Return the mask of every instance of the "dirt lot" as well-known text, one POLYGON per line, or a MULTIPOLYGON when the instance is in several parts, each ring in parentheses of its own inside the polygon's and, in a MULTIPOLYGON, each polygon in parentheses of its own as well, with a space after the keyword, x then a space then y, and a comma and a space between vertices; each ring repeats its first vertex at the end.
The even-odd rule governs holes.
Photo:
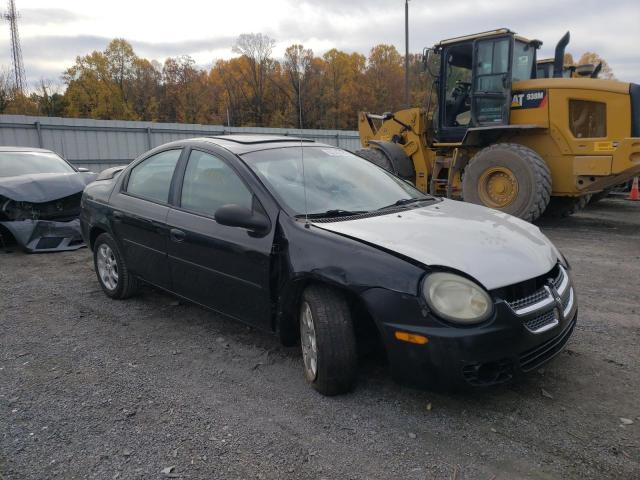
POLYGON ((359 385, 353 394, 325 399, 304 384, 299 350, 282 348, 274 338, 152 290, 126 302, 109 301, 97 285, 88 249, 62 254, 29 255, 0 253, 0 479, 100 478, 222 478, 459 479, 640 478, 640 204, 608 199, 563 222, 541 226, 567 256, 573 267, 580 305, 579 323, 566 351, 543 369, 520 383, 470 394, 441 395, 395 385, 381 362, 373 360, 362 365, 359 385))

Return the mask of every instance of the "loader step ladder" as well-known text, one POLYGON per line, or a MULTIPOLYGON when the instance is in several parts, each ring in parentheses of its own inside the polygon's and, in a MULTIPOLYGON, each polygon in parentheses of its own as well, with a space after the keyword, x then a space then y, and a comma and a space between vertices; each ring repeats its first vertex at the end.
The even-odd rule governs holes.
POLYGON ((461 197, 461 192, 459 188, 454 189, 454 181, 457 175, 466 163, 466 158, 463 152, 458 149, 454 149, 453 156, 437 155, 434 164, 429 187, 429 193, 438 196, 444 196, 448 198, 456 197, 457 198, 461 197))

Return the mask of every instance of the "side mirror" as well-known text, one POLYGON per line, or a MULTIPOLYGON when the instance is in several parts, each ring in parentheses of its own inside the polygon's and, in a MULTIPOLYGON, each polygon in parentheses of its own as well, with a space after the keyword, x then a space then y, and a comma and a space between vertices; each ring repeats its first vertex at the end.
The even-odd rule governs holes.
POLYGON ((214 217, 219 224, 228 226, 245 228, 253 232, 260 233, 266 233, 270 227, 269 219, 264 214, 256 213, 249 209, 235 204, 229 204, 223 206, 216 210, 214 217))
POLYGON ((77 171, 82 173, 86 173, 91 171, 87 168, 83 167, 77 167, 77 171))

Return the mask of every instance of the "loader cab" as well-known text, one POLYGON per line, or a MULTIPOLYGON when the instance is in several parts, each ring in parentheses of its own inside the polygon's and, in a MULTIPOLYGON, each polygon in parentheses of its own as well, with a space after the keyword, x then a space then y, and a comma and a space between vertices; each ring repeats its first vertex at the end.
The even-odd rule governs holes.
POLYGON ((433 50, 435 54, 439 54, 440 66, 437 80, 438 110, 434 117, 434 124, 437 141, 441 143, 461 142, 469 128, 508 125, 511 105, 511 86, 513 81, 535 78, 536 72, 536 51, 541 43, 535 40, 531 41, 518 36, 508 29, 499 30, 445 40, 436 45, 433 50))

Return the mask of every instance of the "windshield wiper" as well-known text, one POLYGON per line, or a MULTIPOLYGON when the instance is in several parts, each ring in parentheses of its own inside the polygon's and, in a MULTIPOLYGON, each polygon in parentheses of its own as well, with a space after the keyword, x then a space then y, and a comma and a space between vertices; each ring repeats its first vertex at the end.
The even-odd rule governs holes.
POLYGON ((382 210, 398 206, 402 206, 414 203, 426 201, 431 201, 435 199, 432 197, 420 197, 418 198, 413 198, 401 199, 397 201, 392 204, 379 208, 378 210, 382 210))
POLYGON ((356 215, 365 213, 369 212, 365 210, 359 210, 355 211, 351 210, 336 209, 332 209, 324 212, 311 213, 306 215, 302 214, 296 215, 297 218, 306 218, 304 217, 313 218, 331 218, 347 216, 356 215))

